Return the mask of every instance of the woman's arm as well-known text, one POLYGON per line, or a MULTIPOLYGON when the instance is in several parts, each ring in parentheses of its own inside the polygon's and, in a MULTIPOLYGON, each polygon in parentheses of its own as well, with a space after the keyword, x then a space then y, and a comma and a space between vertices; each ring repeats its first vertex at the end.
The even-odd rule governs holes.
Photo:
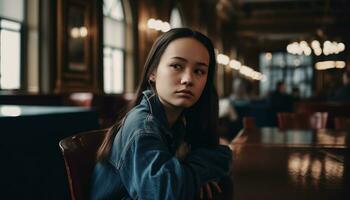
POLYGON ((119 170, 123 182, 128 191, 131 198, 148 199, 156 200, 157 199, 193 199, 199 190, 200 186, 208 181, 220 178, 228 173, 229 165, 231 158, 231 152, 228 148, 220 147, 209 149, 199 149, 189 153, 184 162, 179 161, 176 157, 169 152, 168 148, 162 140, 159 135, 151 134, 139 133, 133 140, 131 144, 126 151, 123 162, 119 170))

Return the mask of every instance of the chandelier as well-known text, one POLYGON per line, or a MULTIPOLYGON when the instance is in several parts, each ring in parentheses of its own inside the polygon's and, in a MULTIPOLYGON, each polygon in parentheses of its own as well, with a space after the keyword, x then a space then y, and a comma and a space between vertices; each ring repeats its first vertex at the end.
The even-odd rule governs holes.
POLYGON ((339 69, 346 67, 346 63, 342 59, 341 52, 345 51, 345 44, 341 42, 327 40, 321 43, 319 40, 313 40, 310 42, 303 40, 299 42, 293 42, 287 45, 287 52, 291 54, 297 55, 301 55, 310 56, 313 54, 315 59, 315 68, 318 70, 323 70, 330 69, 334 68, 339 69))
POLYGON ((286 48, 287 52, 294 55, 302 55, 309 56, 313 55, 315 60, 315 68, 318 70, 324 70, 334 68, 340 69, 346 67, 346 63, 343 61, 342 57, 343 57, 341 53, 345 51, 346 45, 342 42, 326 40, 322 40, 315 39, 308 42, 305 40, 299 41, 295 41, 288 44, 286 48))
POLYGON ((314 40, 310 42, 309 43, 304 40, 303 41, 297 42, 293 42, 287 45, 287 52, 291 54, 298 55, 302 55, 309 56, 313 53, 317 56, 323 56, 321 55, 327 56, 333 54, 338 54, 344 51, 345 49, 345 44, 341 42, 327 40, 322 43, 318 40, 314 40))

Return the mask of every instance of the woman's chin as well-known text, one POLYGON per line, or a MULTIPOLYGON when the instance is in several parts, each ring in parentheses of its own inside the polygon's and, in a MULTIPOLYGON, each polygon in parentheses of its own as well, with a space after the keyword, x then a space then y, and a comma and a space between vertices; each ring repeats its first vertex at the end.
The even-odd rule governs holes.
POLYGON ((185 99, 179 99, 181 100, 177 100, 176 103, 175 101, 173 105, 177 107, 188 108, 194 105, 195 102, 193 100, 185 99))

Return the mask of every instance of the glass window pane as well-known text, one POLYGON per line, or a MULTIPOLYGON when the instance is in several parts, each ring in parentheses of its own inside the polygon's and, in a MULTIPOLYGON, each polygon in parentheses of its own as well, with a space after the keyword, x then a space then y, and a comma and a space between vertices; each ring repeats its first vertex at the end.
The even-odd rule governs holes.
POLYGON ((104 52, 104 91, 107 93, 122 93, 124 89, 124 54, 122 50, 119 50, 115 49, 111 51, 110 48, 105 48, 104 52))
POLYGON ((111 9, 115 0, 104 0, 103 3, 103 14, 106 16, 108 16, 111 9))
POLYGON ((107 93, 122 93, 124 90, 124 65, 125 39, 125 26, 123 6, 121 0, 104 0, 104 6, 103 10, 104 14, 104 91, 107 93))
POLYGON ((22 22, 24 18, 24 0, 0 0, 0 16, 6 18, 22 22))
POLYGON ((117 1, 114 5, 111 10, 110 16, 115 19, 120 21, 124 20, 124 16, 123 9, 121 1, 117 1))
POLYGON ((104 76, 104 91, 107 93, 112 93, 112 79, 110 75, 111 73, 112 75, 112 68, 111 63, 112 65, 111 58, 110 54, 104 54, 104 72, 103 70, 104 76))
POLYGON ((117 48, 122 48, 122 50, 125 46, 125 36, 124 23, 108 18, 105 17, 104 20, 104 43, 105 45, 117 48))
POLYGON ((114 94, 115 93, 121 93, 123 92, 124 84, 124 67, 123 52, 120 50, 116 50, 112 52, 112 57, 113 67, 112 65, 113 71, 113 86, 112 86, 114 94))
POLYGON ((0 89, 20 89, 20 33, 18 32, 9 31, 5 30, 0 30, 0 42, 1 46, 0 51, 1 52, 0 59, 0 89))
POLYGON ((0 27, 3 29, 9 29, 15 31, 19 31, 21 27, 21 24, 17 22, 13 22, 8 20, 0 20, 0 27))
POLYGON ((116 20, 123 21, 124 19, 124 13, 122 3, 120 0, 104 0, 103 10, 104 16, 107 16, 112 18, 116 20))
POLYGON ((184 26, 183 25, 180 12, 179 11, 177 8, 173 8, 175 9, 172 9, 170 19, 170 24, 172 28, 176 28, 184 26))
POLYGON ((290 93, 293 87, 299 87, 300 91, 302 97, 307 97, 311 96, 311 89, 312 81, 311 83, 312 75, 312 60, 310 56, 297 55, 293 55, 286 53, 278 52, 280 53, 273 53, 271 60, 266 60, 264 53, 260 55, 260 68, 262 72, 267 78, 267 80, 260 82, 260 88, 261 94, 266 94, 275 89, 276 82, 283 80, 286 84, 286 91, 290 93))

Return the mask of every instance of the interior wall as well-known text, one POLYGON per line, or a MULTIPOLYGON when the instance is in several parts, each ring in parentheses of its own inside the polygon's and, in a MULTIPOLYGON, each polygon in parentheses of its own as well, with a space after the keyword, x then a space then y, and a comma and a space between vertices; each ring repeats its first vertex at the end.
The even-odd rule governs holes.
MULTIPOLYGON (((207 35, 212 41, 216 49, 223 53, 222 45, 223 41, 221 30, 222 19, 218 15, 216 11, 216 1, 204 1, 198 0, 188 1, 184 0, 174 1, 168 0, 160 2, 155 0, 148 0, 139 2, 138 14, 139 13, 138 19, 139 49, 139 62, 140 64, 138 70, 141 72, 148 53, 155 39, 163 33, 147 28, 147 20, 151 18, 158 19, 165 21, 169 21, 171 9, 177 3, 183 18, 184 26, 197 30, 207 35)), ((226 73, 231 73, 224 70, 223 66, 218 66, 216 84, 218 88, 219 95, 222 96, 225 92, 224 83, 220 83, 226 73)), ((139 72, 139 77, 142 75, 139 72)))
POLYGON ((40 93, 53 93, 54 89, 54 83, 55 85, 57 67, 56 60, 57 62, 56 51, 57 51, 56 40, 57 33, 56 28, 56 2, 52 1, 39 0, 39 45, 39 72, 38 70, 39 77, 38 82, 39 80, 39 89, 40 93))
POLYGON ((125 92, 129 93, 135 91, 136 86, 135 85, 135 78, 134 73, 135 75, 138 71, 135 70, 136 66, 137 66, 137 62, 135 58, 139 55, 136 51, 137 35, 135 35, 136 30, 133 26, 133 23, 137 21, 135 13, 135 10, 133 9, 135 5, 130 2, 126 0, 123 0, 123 4, 125 12, 126 28, 126 46, 125 44, 126 49, 125 68, 125 92))
POLYGON ((32 0, 28 3, 27 12, 27 34, 28 32, 27 41, 27 67, 27 88, 28 92, 34 93, 38 93, 39 91, 39 14, 38 16, 39 10, 39 0, 32 0))

